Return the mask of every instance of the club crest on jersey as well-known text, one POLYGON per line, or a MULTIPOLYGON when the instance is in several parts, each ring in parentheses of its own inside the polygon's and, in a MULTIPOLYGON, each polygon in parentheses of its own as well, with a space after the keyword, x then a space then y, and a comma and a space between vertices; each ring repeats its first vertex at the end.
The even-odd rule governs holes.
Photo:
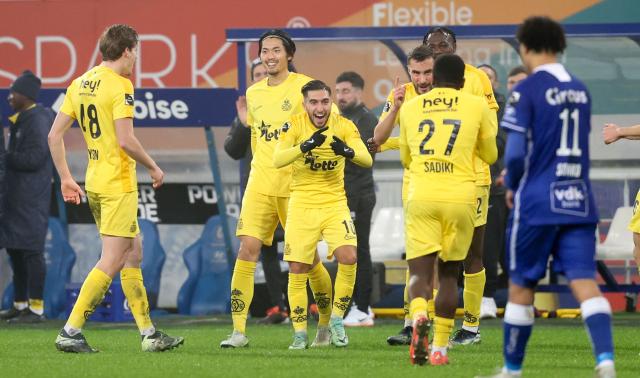
POLYGON ((265 139, 264 140, 268 142, 269 142, 273 140, 278 140, 280 132, 279 128, 273 131, 269 131, 269 129, 270 125, 266 124, 262 120, 260 128, 259 126, 260 132, 260 137, 265 139))
POLYGON ((305 156, 305 160, 304 164, 309 166, 312 171, 333 171, 338 164, 338 160, 324 160, 320 161, 319 156, 313 155, 310 150, 305 156))
POLYGON ((134 100, 133 95, 129 94, 126 94, 124 95, 125 99, 125 105, 132 106, 134 105, 134 100))
POLYGON ((289 100, 290 99, 285 99, 281 107, 282 111, 288 112, 289 111, 292 109, 292 106, 289 100))

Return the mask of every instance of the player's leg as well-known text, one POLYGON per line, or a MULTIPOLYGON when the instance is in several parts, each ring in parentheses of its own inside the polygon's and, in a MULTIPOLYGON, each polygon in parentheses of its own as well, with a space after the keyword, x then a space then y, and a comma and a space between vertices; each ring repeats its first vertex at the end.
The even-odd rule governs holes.
POLYGON ((502 371, 506 375, 521 375, 526 347, 533 328, 534 320, 534 289, 539 279, 544 278, 551 250, 554 246, 557 232, 555 226, 530 226, 521 222, 516 210, 510 219, 507 231, 507 263, 510 268, 509 298, 505 309, 503 343, 503 353, 505 364, 502 371))
POLYGON ((321 234, 321 223, 320 212, 316 209, 297 208, 289 207, 285 227, 285 240, 284 259, 288 262, 290 267, 288 285, 288 296, 291 320, 294 331, 293 341, 288 349, 306 349, 308 345, 307 327, 308 311, 307 283, 312 266, 320 260, 316 258, 316 246, 321 234))
POLYGON ((465 204, 447 203, 434 206, 436 218, 441 224, 441 248, 438 261, 438 274, 439 290, 435 302, 436 315, 433 322, 434 326, 434 335, 433 346, 430 357, 430 364, 435 365, 444 365, 449 363, 448 354, 449 339, 453 328, 458 296, 458 278, 461 266, 468 253, 474 231, 474 217, 475 209, 473 204, 465 204))
POLYGON ((634 249, 634 258, 639 275, 640 273, 640 233, 635 232, 633 233, 634 249))
POLYGON ((639 209, 640 201, 640 189, 637 193, 634 203, 633 210, 633 215, 628 226, 628 229, 633 232, 634 250, 634 259, 639 273, 640 275, 640 213, 639 209))
POLYGON ((246 324, 249 308, 253 298, 254 288, 254 275, 261 248, 264 243, 270 246, 278 220, 276 207, 277 198, 260 194, 255 192, 247 191, 244 196, 240 215, 236 231, 240 244, 231 280, 231 312, 234 330, 231 335, 219 344, 224 348, 246 347, 249 341, 246 335, 246 324))
MULTIPOLYGON (((431 300, 433 268, 437 253, 434 252, 429 254, 416 257, 407 260, 409 268, 410 276, 409 286, 410 314, 412 321, 412 333, 410 341, 410 363, 422 365, 428 361, 428 337, 431 319, 428 315, 427 303, 431 300)), ((414 254, 412 251, 412 258, 414 254)))
POLYGON ((89 346, 81 331, 85 322, 94 311, 96 307, 102 300, 111 283, 112 279, 122 268, 126 260, 128 251, 132 248, 132 238, 112 235, 119 232, 109 229, 110 218, 117 208, 110 197, 90 192, 87 192, 88 201, 102 239, 102 252, 99 260, 95 266, 89 273, 82 285, 80 292, 68 320, 56 339, 56 346, 59 351, 79 353, 96 352, 97 350, 89 346))
POLYGON ((589 334, 596 363, 596 375, 604 377, 615 376, 614 357, 614 352, 611 321, 612 317, 610 304, 602 294, 596 281, 595 253, 596 246, 595 233, 595 224, 590 225, 564 226, 559 237, 557 250, 553 261, 560 265, 561 269, 569 280, 572 291, 576 300, 580 303, 582 318, 589 334))
POLYGON ((491 193, 489 201, 489 206, 485 234, 489 236, 485 238, 484 243, 483 264, 485 268, 486 275, 486 279, 480 312, 480 318, 497 318, 497 307, 494 297, 498 282, 498 268, 501 252, 504 248, 505 220, 507 213, 504 193, 491 193))
POLYGON ((148 352, 159 352, 169 350, 175 348, 184 343, 184 337, 172 337, 163 332, 156 329, 150 317, 150 309, 146 289, 144 285, 141 267, 142 257, 142 244, 140 235, 139 234, 133 239, 132 248, 129 252, 124 266, 120 273, 122 288, 141 335, 142 339, 142 350, 148 352))
POLYGON ((476 187, 477 197, 477 202, 474 234, 468 254, 464 262, 464 288, 463 292, 464 312, 464 319, 462 328, 456 332, 451 341, 452 345, 468 345, 480 342, 479 323, 480 325, 480 312, 486 277, 483 261, 484 242, 485 230, 487 221, 489 189, 487 186, 476 187))

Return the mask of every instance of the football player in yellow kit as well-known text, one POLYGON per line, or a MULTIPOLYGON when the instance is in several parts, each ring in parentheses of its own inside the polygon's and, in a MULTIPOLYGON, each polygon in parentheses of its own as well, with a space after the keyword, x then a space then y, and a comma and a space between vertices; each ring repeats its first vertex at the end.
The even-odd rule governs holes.
MULTIPOLYGON (((267 77, 249 87, 246 94, 247 110, 247 126, 251 128, 251 138, 253 156, 250 175, 246 187, 236 233, 240 240, 240 244, 231 284, 231 309, 234 330, 231 335, 219 344, 224 348, 234 348, 247 346, 249 341, 246 335, 246 326, 247 314, 253 297, 255 269, 262 245, 271 245, 274 232, 279 221, 285 227, 291 180, 291 167, 278 168, 273 165, 273 152, 280 137, 283 124, 293 115, 304 111, 301 87, 312 80, 307 76, 289 71, 288 67, 296 51, 295 42, 284 32, 275 28, 264 33, 259 40, 259 49, 260 59, 267 69, 267 77)), ((312 290, 315 294, 330 298, 331 281, 327 270, 320 263, 309 273, 312 290)), ((327 302, 326 306, 318 306, 321 324, 328 326, 331 309, 327 302)), ((321 305, 327 301, 320 300, 321 305)))
MULTIPOLYGON (((477 208, 475 222, 475 229, 469 253, 464 263, 464 286, 463 297, 465 314, 462 328, 456 331, 451 340, 452 345, 466 345, 480 342, 479 326, 480 322, 480 312, 486 277, 482 259, 483 255, 485 226, 487 221, 489 194, 491 179, 489 165, 477 157, 475 161, 476 181, 476 202, 477 208)), ((464 85, 461 91, 483 98, 491 110, 495 120, 494 124, 497 131, 497 115, 498 105, 495 99, 490 81, 483 71, 469 64, 465 64, 464 76, 465 80, 464 85)), ((456 37, 454 32, 445 27, 434 27, 425 34, 423 43, 434 51, 436 58, 442 54, 453 54, 456 50, 456 37)))
MULTIPOLYGON (((399 149, 399 137, 390 137, 393 127, 397 125, 402 104, 414 98, 431 90, 434 53, 427 47, 421 44, 409 53, 407 59, 407 70, 411 79, 410 83, 399 85, 399 78, 396 78, 394 88, 389 94, 373 136, 368 142, 369 148, 372 152, 399 149)), ((409 314, 409 301, 408 297, 409 273, 407 269, 404 296, 404 327, 398 334, 388 337, 387 341, 389 345, 409 345, 412 333, 412 320, 409 314)), ((403 175, 402 198, 403 208, 406 202, 409 176, 409 171, 405 169, 403 175)), ((432 312, 434 307, 431 300, 428 305, 432 312)))
POLYGON ((410 350, 411 362, 424 365, 428 357, 428 343, 429 319, 427 312, 427 300, 431 297, 434 263, 438 264, 439 291, 435 301, 435 332, 432 355, 428 358, 432 365, 448 364, 447 348, 453 324, 457 302, 457 282, 460 264, 466 258, 473 235, 476 210, 474 158, 479 158, 486 163, 493 163, 497 157, 495 116, 482 98, 461 91, 464 81, 465 64, 460 57, 450 54, 437 57, 434 67, 434 89, 404 104, 400 114, 400 151, 402 164, 410 173, 408 194, 405 209, 405 229, 407 258, 410 274, 410 313, 413 320, 413 332, 410 350))
POLYGON ((136 162, 142 164, 149 172, 155 189, 163 184, 164 173, 145 151, 133 132, 134 100, 133 86, 130 79, 137 56, 138 34, 134 29, 126 25, 114 25, 107 28, 101 36, 99 46, 103 62, 73 81, 67 90, 62 107, 55 120, 49 135, 49 145, 53 160, 61 179, 61 189, 65 202, 79 204, 84 192, 72 177, 66 160, 63 137, 74 121, 78 121, 87 145, 89 159, 85 183, 89 205, 99 230, 102 241, 102 253, 100 259, 85 279, 76 302, 67 322, 56 338, 55 345, 59 351, 78 353, 89 353, 98 351, 88 344, 81 331, 84 323, 102 300, 115 274, 120 273, 122 288, 142 337, 142 350, 147 351, 165 351, 176 347, 185 341, 182 337, 171 337, 155 329, 149 315, 149 306, 140 266, 142 259, 142 247, 137 220, 138 200, 136 162))
MULTIPOLYGON (((284 259, 290 263, 288 294, 292 321, 295 333, 290 349, 306 349, 308 344, 307 331, 307 297, 306 286, 310 271, 321 264, 315 251, 318 239, 323 238, 329 246, 328 258, 335 257, 338 262, 338 270, 335 283, 335 291, 329 327, 330 333, 330 343, 338 347, 344 347, 349 343, 343 324, 343 316, 350 304, 356 276, 357 240, 344 189, 344 167, 347 159, 360 166, 367 167, 372 166, 372 158, 361 139, 357 127, 349 120, 332 112, 331 89, 322 81, 314 80, 302 87, 305 112, 294 116, 283 126, 280 139, 273 157, 275 167, 293 166, 291 193, 285 231, 285 242, 284 259)), ((321 346, 329 344, 316 338, 312 346, 321 346)))

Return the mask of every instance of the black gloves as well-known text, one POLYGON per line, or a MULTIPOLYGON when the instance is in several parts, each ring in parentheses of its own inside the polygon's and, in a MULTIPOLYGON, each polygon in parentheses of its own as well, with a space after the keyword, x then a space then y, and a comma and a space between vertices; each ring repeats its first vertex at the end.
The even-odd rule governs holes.
POLYGON ((333 136, 333 141, 330 145, 335 154, 343 156, 349 159, 353 158, 355 154, 354 150, 348 146, 339 138, 335 136, 333 136))
POLYGON ((326 126, 313 133, 311 137, 307 140, 300 144, 300 149, 304 154, 315 148, 323 144, 327 137, 322 133, 329 129, 326 126))

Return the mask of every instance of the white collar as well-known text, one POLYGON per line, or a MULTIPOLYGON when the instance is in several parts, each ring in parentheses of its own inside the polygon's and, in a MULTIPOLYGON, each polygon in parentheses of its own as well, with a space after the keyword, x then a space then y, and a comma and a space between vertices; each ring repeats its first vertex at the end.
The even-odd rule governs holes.
POLYGON ((547 63, 549 64, 544 64, 537 67, 533 70, 533 74, 539 71, 543 71, 547 72, 552 75, 561 82, 571 82, 571 77, 566 69, 562 64, 558 63, 547 63))

